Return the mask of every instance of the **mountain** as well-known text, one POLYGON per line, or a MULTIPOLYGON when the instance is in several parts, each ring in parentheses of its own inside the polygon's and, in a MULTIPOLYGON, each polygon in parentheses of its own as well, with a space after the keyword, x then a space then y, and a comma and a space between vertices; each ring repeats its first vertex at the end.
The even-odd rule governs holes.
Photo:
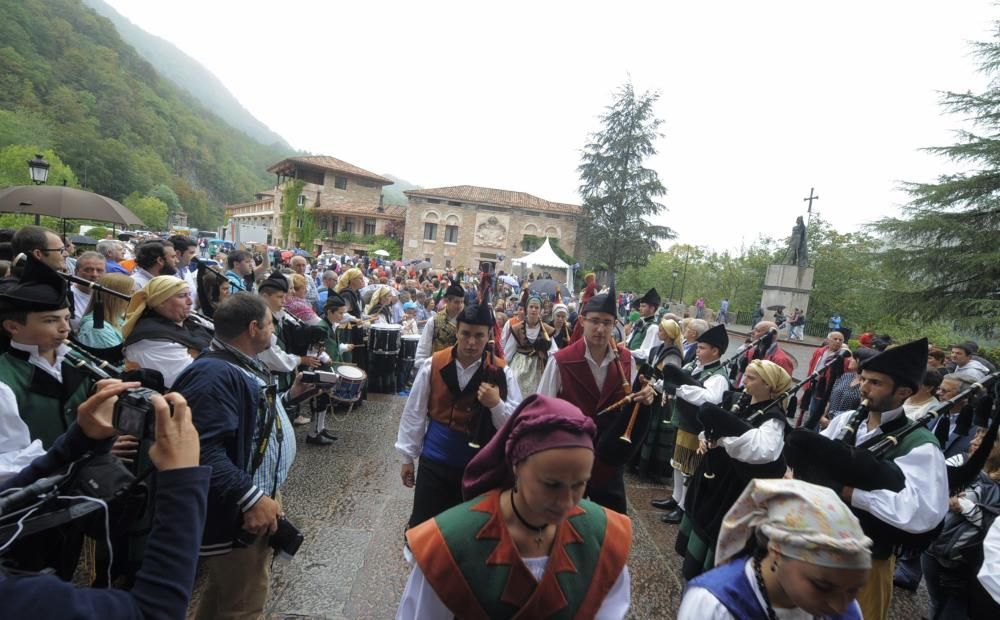
POLYGON ((192 96, 165 78, 120 36, 112 22, 76 0, 0 0, 0 127, 0 148, 14 143, 53 149, 61 160, 70 166, 84 187, 120 200, 134 192, 144 194, 163 183, 175 191, 192 224, 202 229, 216 226, 221 220, 220 203, 244 201, 257 190, 273 183, 265 167, 293 153, 285 144, 264 145, 230 125, 192 96))
POLYGON ((395 182, 391 185, 383 187, 383 194, 385 203, 391 205, 408 206, 408 200, 402 192, 413 189, 423 189, 423 187, 409 182, 393 175, 385 173, 381 175, 395 182))
POLYGON ((213 73, 168 41, 147 32, 135 25, 103 0, 82 0, 90 7, 113 23, 124 41, 129 44, 163 76, 191 94, 207 108, 236 128, 241 130, 262 144, 288 148, 286 141, 256 118, 239 102, 213 73))

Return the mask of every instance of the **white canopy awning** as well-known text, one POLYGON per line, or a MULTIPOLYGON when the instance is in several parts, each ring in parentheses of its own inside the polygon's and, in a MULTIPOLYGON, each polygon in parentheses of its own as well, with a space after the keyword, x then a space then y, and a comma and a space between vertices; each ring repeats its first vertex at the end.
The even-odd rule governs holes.
POLYGON ((560 269, 565 271, 565 281, 570 290, 573 291, 573 284, 572 267, 562 260, 554 251, 551 247, 548 236, 546 237, 544 243, 535 251, 522 257, 512 259, 512 264, 521 265, 528 268, 539 267, 546 267, 554 269, 560 269))

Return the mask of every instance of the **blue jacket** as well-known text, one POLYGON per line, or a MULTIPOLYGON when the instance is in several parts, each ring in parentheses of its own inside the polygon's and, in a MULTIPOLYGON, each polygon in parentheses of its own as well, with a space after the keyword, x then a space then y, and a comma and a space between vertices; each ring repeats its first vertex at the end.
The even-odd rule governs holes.
MULTIPOLYGON (((152 530, 146 547, 144 559, 132 590, 78 588, 51 575, 6 578, 0 575, 0 618, 91 618, 105 620, 131 618, 184 619, 191 594, 197 563, 197 551, 204 519, 210 470, 206 467, 192 467, 156 473, 156 506, 152 530)), ((88 450, 105 453, 110 449, 112 440, 97 442, 86 437, 76 424, 56 440, 51 449, 3 485, 0 490, 23 486, 60 470, 88 450)))
POLYGON ((212 468, 207 514, 201 551, 201 555, 214 555, 227 553, 231 550, 235 536, 241 530, 243 512, 250 509, 265 493, 253 484, 250 470, 253 450, 253 437, 257 423, 261 392, 255 380, 225 360, 202 356, 189 365, 174 383, 173 389, 185 396, 192 412, 192 420, 200 435, 201 464, 212 468))

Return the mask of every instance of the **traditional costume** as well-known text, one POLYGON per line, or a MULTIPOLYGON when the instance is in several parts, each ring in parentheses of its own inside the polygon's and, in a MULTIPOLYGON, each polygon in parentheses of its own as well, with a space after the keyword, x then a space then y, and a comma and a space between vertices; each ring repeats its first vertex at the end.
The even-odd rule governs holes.
MULTIPOLYGON (((464 368, 457 358, 457 344, 434 354, 420 365, 402 414, 395 447, 404 464, 420 459, 416 480, 413 509, 409 523, 412 527, 462 502, 461 479, 465 467, 478 450, 469 444, 484 445, 495 429, 501 427, 521 401, 521 395, 514 375, 502 360, 485 351, 482 358, 464 368), (484 382, 498 386, 501 402, 489 410, 478 403, 477 396, 479 387, 484 382)), ((458 322, 494 328, 492 309, 486 304, 469 304, 458 317, 458 322)))
MULTIPOLYGON (((364 306, 359 292, 349 286, 352 280, 364 276, 359 268, 351 268, 344 271, 340 276, 333 292, 345 302, 346 314, 359 321, 364 317, 364 306)), ((354 344, 355 348, 351 353, 345 356, 345 360, 356 364, 367 372, 368 365, 367 351, 363 326, 359 323, 349 323, 340 328, 340 341, 346 344, 354 344)))
MULTIPOLYGON (((641 317, 632 323, 632 327, 627 346, 636 359, 645 360, 651 351, 659 342, 657 326, 659 322, 655 312, 646 317, 641 317)), ((651 288, 638 302, 656 308, 660 305, 661 299, 655 288, 651 288)))
MULTIPOLYGON (((623 476, 625 465, 641 444, 647 430, 651 408, 642 405, 633 432, 632 443, 628 444, 619 440, 630 418, 631 406, 597 416, 597 413, 624 398, 627 385, 635 389, 637 370, 628 349, 619 343, 614 350, 608 350, 601 362, 594 361, 585 338, 580 338, 567 347, 551 355, 538 388, 538 394, 561 398, 577 406, 586 415, 595 420, 598 428, 598 438, 593 472, 585 494, 593 501, 624 514, 628 510, 623 476)), ((613 290, 591 297, 582 314, 593 312, 616 316, 616 296, 613 290)))
MULTIPOLYGON (((895 554, 901 548, 921 548, 931 541, 948 510, 949 485, 944 457, 933 434, 923 426, 916 428, 897 440, 880 455, 868 449, 886 435, 894 435, 913 424, 899 407, 880 414, 879 426, 870 429, 867 423, 870 415, 863 409, 838 415, 821 434, 797 428, 787 438, 786 455, 796 477, 830 486, 839 492, 850 487, 850 505, 867 533, 874 541, 872 552, 874 558, 871 577, 858 596, 865 618, 886 618, 891 599, 895 554)), ((926 368, 927 340, 921 339, 885 351, 864 362, 860 369, 890 376, 897 386, 919 389, 926 368)))
MULTIPOLYGON (((714 405, 703 404, 697 416, 704 428, 703 439, 717 445, 709 449, 702 459, 690 481, 685 500, 686 508, 675 545, 675 551, 684 558, 683 575, 689 580, 714 566, 714 551, 723 517, 753 478, 782 478, 787 468, 782 453, 787 425, 785 421, 787 398, 751 403, 749 395, 745 392, 733 412, 714 405)), ((774 393, 782 393, 792 385, 791 377, 774 363, 756 360, 749 365, 774 393)))
MULTIPOLYGON (((464 481, 465 502, 410 530, 406 536, 415 564, 397 613, 397 619, 506 618, 622 618, 628 612, 630 583, 626 564, 631 540, 631 524, 628 518, 584 499, 556 526, 550 548, 537 557, 523 557, 506 524, 501 498, 515 483, 511 468, 541 451, 562 448, 593 448, 594 423, 568 402, 535 395, 526 400, 487 446, 469 463, 464 481)), ((516 509, 514 497, 524 497, 511 491, 511 506, 516 509)))
MULTIPOLYGON (((535 392, 541 379, 548 357, 559 350, 553 338, 554 329, 543 322, 540 317, 534 326, 529 325, 526 317, 523 321, 514 319, 507 322, 504 327, 501 342, 512 370, 517 380, 522 394, 531 394, 535 392)), ((535 303, 541 308, 543 304, 542 297, 525 289, 523 306, 527 315, 527 305, 535 303)))
MULTIPOLYGON (((55 350, 55 364, 51 363, 39 354, 38 346, 11 340, 9 349, 0 356, 0 381, 7 384, 14 394, 21 418, 27 426, 30 438, 40 440, 45 448, 50 447, 58 436, 65 432, 76 418, 76 407, 86 400, 94 382, 91 377, 68 362, 65 358, 70 349, 63 343, 55 350)), ((11 313, 51 312, 68 308, 66 284, 54 270, 29 255, 18 284, 6 289, 0 296, 0 318, 6 318, 11 313)))
MULTIPOLYGON (((415 357, 415 363, 417 367, 434 353, 453 347, 457 339, 457 317, 447 317, 447 310, 440 310, 425 326, 420 339, 415 357)), ((452 297, 465 298, 465 291, 461 286, 453 282, 447 288, 444 294, 445 298, 452 297)))
POLYGON ((564 348, 571 343, 572 329, 568 319, 569 313, 568 307, 561 303, 558 300, 553 306, 552 312, 553 318, 552 326, 554 331, 552 337, 558 349, 564 348), (555 328, 554 319, 561 313, 565 315, 564 321, 561 327, 555 328))
MULTIPOLYGON (((804 563, 836 569, 861 570, 871 567, 870 539, 866 537, 856 518, 829 489, 795 480, 752 480, 724 517, 716 553, 716 568, 688 582, 678 613, 678 620, 710 620, 735 618, 741 620, 808 619, 815 618, 800 608, 773 608, 762 577, 760 558, 769 551, 804 563), (766 539, 767 549, 759 549, 755 557, 747 557, 747 545, 756 546, 761 538, 766 539)), ((860 620, 862 616, 857 601, 851 601, 844 612, 822 617, 829 620, 860 620)))
MULTIPOLYGON (((675 430, 670 420, 671 410, 669 396, 663 392, 654 401, 649 430, 640 450, 638 468, 640 476, 651 478, 655 481, 668 472, 671 459, 673 454, 675 430)), ((669 345, 663 341, 651 350, 647 362, 642 372, 655 380, 663 379, 664 367, 669 366, 681 368, 683 353, 676 344, 682 340, 679 325, 671 319, 662 319, 657 330, 663 330, 672 341, 669 345)))

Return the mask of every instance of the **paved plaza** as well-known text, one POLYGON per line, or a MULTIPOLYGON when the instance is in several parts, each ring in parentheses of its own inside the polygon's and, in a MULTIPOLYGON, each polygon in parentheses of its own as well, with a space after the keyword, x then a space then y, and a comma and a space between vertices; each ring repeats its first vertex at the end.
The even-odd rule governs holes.
MULTIPOLYGON (((402 486, 393 446, 404 397, 373 394, 368 402, 349 417, 327 422, 340 439, 329 449, 305 444, 303 428, 298 431, 298 455, 284 492, 286 513, 305 535, 307 540, 291 564, 276 564, 267 618, 392 619, 410 570, 401 553, 403 530, 411 508, 412 491, 402 486)), ((630 514, 634 523, 634 539, 629 564, 632 575, 632 618, 653 619, 674 618, 684 584, 679 574, 680 562, 672 550, 676 527, 660 523, 661 512, 649 508, 649 499, 664 496, 664 489, 629 481, 630 514)), ((896 590, 892 618, 915 620, 926 614, 925 598, 896 590)))

